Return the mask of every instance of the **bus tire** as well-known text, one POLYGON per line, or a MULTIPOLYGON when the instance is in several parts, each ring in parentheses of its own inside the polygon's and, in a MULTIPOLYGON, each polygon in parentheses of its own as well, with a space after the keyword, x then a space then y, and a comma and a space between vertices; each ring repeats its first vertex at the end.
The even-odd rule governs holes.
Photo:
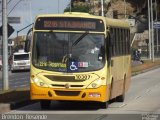
POLYGON ((123 93, 123 94, 117 97, 116 100, 118 102, 124 102, 125 97, 125 93, 123 93))
POLYGON ((49 100, 41 100, 40 103, 41 109, 49 109, 50 107, 51 101, 49 100))
POLYGON ((109 104, 107 100, 106 102, 102 102, 100 103, 100 107, 104 109, 108 108, 108 104, 109 104))

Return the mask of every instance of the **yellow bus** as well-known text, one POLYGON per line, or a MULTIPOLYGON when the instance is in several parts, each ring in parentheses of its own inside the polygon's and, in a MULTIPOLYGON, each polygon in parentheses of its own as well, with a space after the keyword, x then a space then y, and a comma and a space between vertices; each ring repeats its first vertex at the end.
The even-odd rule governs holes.
MULTIPOLYGON (((40 100, 41 108, 44 109, 49 108, 50 104, 52 100, 65 101, 84 101, 88 102, 91 101, 106 108, 108 104, 108 101, 114 98, 120 102, 124 102, 124 97, 129 85, 131 76, 131 69, 130 40, 130 30, 129 25, 127 22, 119 20, 106 18, 101 16, 94 16, 87 13, 83 13, 69 12, 71 13, 57 14, 53 14, 41 15, 37 16, 36 20, 34 24, 32 34, 33 36, 31 42, 27 41, 26 40, 26 44, 31 44, 30 48, 31 52, 30 84, 30 92, 31 100, 40 100)), ((25 50, 28 51, 30 47, 25 47, 25 50)))

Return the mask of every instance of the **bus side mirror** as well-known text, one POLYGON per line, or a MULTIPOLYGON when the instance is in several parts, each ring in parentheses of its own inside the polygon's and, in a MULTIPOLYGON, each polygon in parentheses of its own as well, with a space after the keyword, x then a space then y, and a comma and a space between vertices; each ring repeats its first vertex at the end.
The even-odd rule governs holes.
MULTIPOLYGON (((31 30, 30 28, 28 32, 27 32, 25 44, 24 50, 25 52, 29 52, 30 50, 30 46, 31 40, 29 38, 29 34, 30 36, 33 29, 32 27, 31 30)), ((31 36, 30 37, 31 39, 31 36)))
POLYGON ((25 41, 25 45, 24 50, 25 52, 29 52, 30 50, 30 40, 28 39, 25 41))

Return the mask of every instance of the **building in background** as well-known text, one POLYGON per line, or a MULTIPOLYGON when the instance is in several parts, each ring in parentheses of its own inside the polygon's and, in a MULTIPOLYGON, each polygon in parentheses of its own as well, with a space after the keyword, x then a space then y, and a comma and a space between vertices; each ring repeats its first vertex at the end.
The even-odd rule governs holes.
POLYGON ((26 38, 25 34, 24 36, 19 36, 13 39, 12 41, 14 41, 13 50, 13 52, 16 52, 20 49, 24 49, 25 42, 26 38))

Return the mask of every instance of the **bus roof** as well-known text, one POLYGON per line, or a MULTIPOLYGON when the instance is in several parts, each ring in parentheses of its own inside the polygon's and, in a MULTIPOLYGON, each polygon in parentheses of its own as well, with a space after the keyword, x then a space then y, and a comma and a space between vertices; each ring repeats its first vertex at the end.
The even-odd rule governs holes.
POLYGON ((98 18, 96 19, 100 18, 98 19, 104 19, 104 17, 100 16, 98 16, 92 15, 88 13, 74 12, 66 12, 63 14, 41 14, 36 17, 36 19, 40 17, 54 17, 52 16, 59 17, 80 17, 93 18, 98 18))

